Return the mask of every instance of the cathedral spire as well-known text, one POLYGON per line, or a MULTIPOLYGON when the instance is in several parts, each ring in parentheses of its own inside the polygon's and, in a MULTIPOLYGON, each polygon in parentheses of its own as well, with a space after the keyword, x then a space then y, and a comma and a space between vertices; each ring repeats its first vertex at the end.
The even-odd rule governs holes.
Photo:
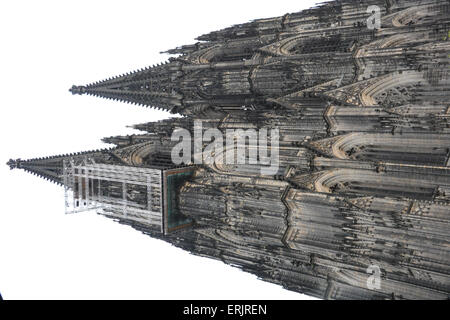
POLYGON ((85 94, 144 106, 176 113, 178 108, 182 105, 183 96, 175 90, 174 81, 182 74, 177 71, 177 64, 165 63, 165 64, 154 66, 108 79, 83 86, 78 86, 74 85, 69 91, 76 95, 81 95, 85 94))
POLYGON ((98 159, 108 157, 109 150, 95 150, 97 151, 82 152, 78 153, 31 159, 27 160, 17 159, 16 160, 10 159, 7 163, 11 170, 16 169, 22 169, 27 172, 60 185, 63 185, 63 175, 64 161, 68 161, 72 159, 89 157, 98 159))
POLYGON ((13 160, 9 160, 7 164, 11 169, 22 169, 27 172, 42 178, 58 184, 62 184, 62 177, 63 161, 64 157, 59 158, 57 157, 41 158, 26 160, 19 159, 13 160))

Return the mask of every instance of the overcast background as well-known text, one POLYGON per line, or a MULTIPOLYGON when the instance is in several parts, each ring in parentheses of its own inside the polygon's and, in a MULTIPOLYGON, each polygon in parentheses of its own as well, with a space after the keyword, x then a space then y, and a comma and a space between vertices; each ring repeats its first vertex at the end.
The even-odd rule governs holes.
POLYGON ((164 119, 168 114, 141 107, 85 96, 73 96, 67 91, 71 86, 89 83, 165 61, 169 57, 158 53, 181 45, 195 43, 194 38, 202 34, 254 19, 277 16, 290 12, 296 12, 314 5, 316 1, 248 1, 238 0, 216 1, 100 1, 92 0, 63 1, 2 1, 0 5, 0 110, 1 114, 0 195, 0 291, 4 299, 309 299, 304 296, 284 290, 278 286, 259 281, 256 277, 215 261, 193 256, 164 242, 152 239, 132 229, 92 213, 85 213, 69 216, 64 215, 64 201, 62 188, 19 170, 10 171, 5 163, 11 158, 26 159, 110 147, 99 140, 104 137, 137 133, 125 126, 164 119))

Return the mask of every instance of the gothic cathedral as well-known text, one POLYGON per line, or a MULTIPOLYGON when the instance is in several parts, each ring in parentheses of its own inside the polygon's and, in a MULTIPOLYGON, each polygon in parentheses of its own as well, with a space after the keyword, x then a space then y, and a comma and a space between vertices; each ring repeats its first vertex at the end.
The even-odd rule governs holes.
MULTIPOLYGON (((162 109, 179 116, 159 122, 134 125, 143 134, 104 138, 113 148, 37 159, 8 161, 10 169, 19 168, 65 187, 67 211, 95 210, 105 216, 199 256, 216 259, 290 290, 325 299, 448 299, 450 295, 450 100, 449 87, 450 16, 449 0, 335 0, 308 10, 268 19, 257 20, 200 36, 197 43, 168 51, 172 56, 166 63, 84 86, 72 86, 72 94, 84 94, 162 109), (211 129, 222 132, 278 131, 278 135, 267 138, 267 154, 277 154, 276 171, 263 170, 267 164, 249 161, 237 164, 213 160, 236 154, 240 146, 230 143, 211 152, 212 161, 197 161, 208 144, 195 138, 195 129, 204 133, 211 129), (189 161, 174 164, 173 151, 180 142, 172 137, 177 132, 191 133, 189 161)), ((255 146, 248 145, 247 157, 255 146)))

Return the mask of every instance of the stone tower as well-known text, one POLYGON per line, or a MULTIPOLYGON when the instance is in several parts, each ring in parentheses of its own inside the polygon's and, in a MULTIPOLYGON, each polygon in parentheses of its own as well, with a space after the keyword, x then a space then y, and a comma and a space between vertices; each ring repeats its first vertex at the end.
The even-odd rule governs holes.
POLYGON ((450 293, 450 155, 449 6, 448 0, 343 0, 330 2, 309 10, 269 19, 257 20, 201 36, 197 43, 167 51, 174 56, 166 63, 88 85, 71 87, 72 94, 87 94, 165 110, 183 117, 134 126, 142 135, 110 137, 103 140, 115 148, 32 160, 10 160, 8 166, 25 170, 63 186, 66 191, 66 207, 68 211, 92 210, 199 256, 217 259, 291 290, 325 299, 449 299, 450 293), (229 144, 210 153, 210 160, 200 153, 208 144, 195 138, 199 129, 202 134, 232 130, 246 133, 277 130, 278 134, 268 139, 267 154, 277 155, 276 170, 268 174, 267 163, 249 161, 254 146, 248 144, 247 161, 237 164, 214 161, 239 152, 239 144, 229 144), (173 151, 179 143, 171 137, 176 132, 190 135, 188 160, 180 164, 173 161, 173 151))

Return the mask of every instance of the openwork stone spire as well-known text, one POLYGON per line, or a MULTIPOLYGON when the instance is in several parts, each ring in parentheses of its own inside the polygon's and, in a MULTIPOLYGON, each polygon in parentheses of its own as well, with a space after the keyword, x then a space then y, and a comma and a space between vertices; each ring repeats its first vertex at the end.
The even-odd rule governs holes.
POLYGON ((46 157, 23 160, 21 159, 9 160, 7 164, 12 169, 21 169, 27 172, 63 186, 63 165, 64 161, 69 161, 72 159, 83 159, 88 157, 95 159, 106 159, 110 157, 108 155, 111 150, 107 149, 99 150, 75 153, 71 154, 61 155, 46 157))
POLYGON ((175 80, 176 74, 168 65, 161 65, 144 69, 84 86, 74 86, 69 90, 74 94, 86 94, 109 99, 170 111, 176 107, 181 105, 182 96, 176 92, 172 82, 175 80))

